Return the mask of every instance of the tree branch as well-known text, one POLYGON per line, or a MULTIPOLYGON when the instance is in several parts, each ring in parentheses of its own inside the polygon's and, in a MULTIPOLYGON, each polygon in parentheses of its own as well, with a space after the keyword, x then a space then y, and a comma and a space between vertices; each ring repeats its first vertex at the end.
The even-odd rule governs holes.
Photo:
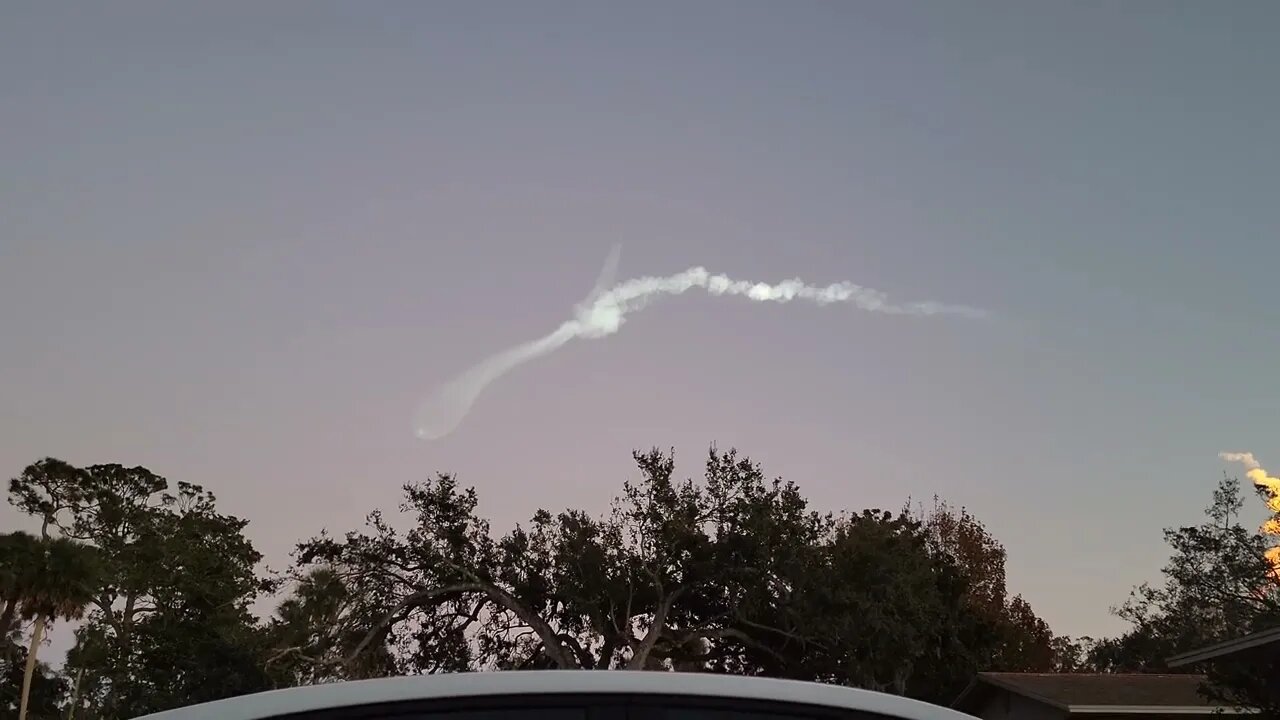
POLYGON ((536 633, 543 643, 548 656, 562 669, 570 669, 579 666, 574 658, 565 647, 558 635, 547 622, 509 593, 489 582, 477 581, 420 590, 405 597, 376 624, 341 662, 351 662, 373 642, 384 637, 394 623, 404 618, 408 611, 435 603, 448 597, 471 593, 480 593, 514 613, 536 633))
MULTIPOLYGON (((643 669, 648 658, 659 638, 665 630, 666 621, 672 606, 684 590, 683 586, 662 598, 655 612, 651 625, 627 664, 627 669, 632 670, 643 669)), ((661 593, 660 583, 658 588, 661 593)))

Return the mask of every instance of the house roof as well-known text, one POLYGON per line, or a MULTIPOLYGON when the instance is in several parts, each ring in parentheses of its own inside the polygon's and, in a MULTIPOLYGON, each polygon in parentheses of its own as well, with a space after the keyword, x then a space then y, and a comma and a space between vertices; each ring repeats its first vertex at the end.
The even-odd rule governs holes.
POLYGON ((1171 667, 1179 667, 1235 654, 1247 650, 1275 643, 1280 643, 1280 626, 1240 637, 1174 656, 1167 660, 1167 664, 1171 667))
POLYGON ((1075 712, 1103 712, 1105 707, 1121 713, 1124 709, 1149 708, 1199 708, 1212 709, 1214 705, 1199 694, 1198 689, 1205 677, 1201 675, 1179 674, 1163 674, 1005 673, 981 672, 952 706, 958 708, 972 706, 994 688, 1023 696, 1058 708, 1075 712))

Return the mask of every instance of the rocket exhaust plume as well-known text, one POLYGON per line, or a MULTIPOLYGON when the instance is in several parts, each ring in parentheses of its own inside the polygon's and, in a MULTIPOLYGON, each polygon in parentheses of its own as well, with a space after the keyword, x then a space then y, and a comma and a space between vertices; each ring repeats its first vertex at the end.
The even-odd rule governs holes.
POLYGON ((896 315, 923 316, 946 314, 979 318, 986 316, 983 311, 971 307, 930 302, 892 304, 884 293, 848 282, 819 286, 809 285, 798 279, 785 280, 774 285, 733 279, 721 274, 712 274, 700 265, 667 277, 641 277, 613 285, 621 247, 614 245, 594 288, 584 301, 575 306, 573 317, 542 338, 522 344, 488 358, 439 388, 420 405, 413 420, 418 438, 433 440, 443 438, 457 427, 485 387, 521 364, 550 353, 574 339, 597 339, 616 333, 631 312, 638 311, 660 296, 681 294, 694 288, 715 296, 734 296, 757 302, 786 302, 801 300, 819 305, 850 304, 862 310, 896 315))
MULTIPOLYGON (((1280 478, 1270 475, 1250 452, 1220 452, 1219 456, 1223 461, 1241 463, 1246 469, 1246 476, 1260 492, 1264 498, 1268 509, 1274 515, 1262 525, 1258 532, 1272 538, 1280 538, 1280 521, 1275 516, 1280 513, 1280 478)), ((1280 576, 1280 544, 1266 550, 1266 557, 1280 576)))

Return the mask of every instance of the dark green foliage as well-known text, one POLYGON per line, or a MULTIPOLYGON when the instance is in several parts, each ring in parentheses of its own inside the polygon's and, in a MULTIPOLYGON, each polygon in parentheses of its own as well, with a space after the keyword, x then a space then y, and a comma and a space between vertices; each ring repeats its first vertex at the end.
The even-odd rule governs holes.
POLYGON ((1280 624, 1280 587, 1265 556, 1266 538, 1241 524, 1239 517, 1244 503, 1238 480, 1224 480, 1215 492, 1213 504, 1206 510, 1207 521, 1200 525, 1166 530, 1165 538, 1174 553, 1163 570, 1164 582, 1159 585, 1144 584, 1136 587, 1128 601, 1115 612, 1132 624, 1131 630, 1121 637, 1099 642, 1090 655, 1095 666, 1105 671, 1161 671, 1170 656, 1280 624))
MULTIPOLYGON (((67 695, 69 683, 64 677, 50 670, 46 664, 39 663, 34 674, 30 693, 28 716, 31 720, 54 720, 60 717, 60 709, 67 695)), ((18 714, 21 690, 28 649, 19 643, 4 642, 0 646, 0 718, 16 718, 18 714)))
POLYGON ((66 662, 68 674, 82 671, 79 717, 129 717, 192 702, 194 696, 209 699, 259 690, 269 686, 260 667, 254 621, 248 607, 266 585, 254 572, 260 556, 244 536, 245 521, 217 513, 213 496, 199 487, 181 482, 172 493, 166 480, 145 469, 103 464, 80 468, 50 458, 31 465, 10 483, 10 503, 40 519, 45 531, 92 547, 99 577, 87 591, 88 613, 66 662))
MULTIPOLYGON (((578 510, 536 511, 528 522, 499 537, 477 513, 478 495, 447 474, 407 486, 397 519, 372 511, 363 529, 337 537, 324 534, 299 544, 286 595, 266 621, 252 617, 251 603, 278 587, 255 574, 260 557, 244 535, 245 521, 218 513, 213 496, 195 485, 170 483, 145 469, 102 464, 81 469, 51 458, 34 464, 10 484, 10 502, 38 519, 48 534, 90 545, 102 574, 88 595, 89 611, 66 661, 67 674, 81 679, 75 715, 83 720, 126 717, 256 690, 341 679, 496 668, 637 668, 764 675, 849 684, 946 702, 980 669, 1052 670, 1080 651, 1053 635, 1025 602, 1005 591, 1004 550, 970 514, 938 504, 929 512, 867 510, 842 516, 815 511, 793 483, 767 478, 759 466, 734 452, 709 452, 700 480, 677 478, 673 453, 635 453, 636 475, 602 517, 578 510)), ((39 675, 39 707, 68 702, 68 682, 39 675)), ((25 574, 0 566, 0 601, 14 596, 25 574)), ((21 557, 34 538, 0 536, 0 554, 21 557)))
POLYGON ((409 530, 397 532, 377 511, 370 515, 366 530, 337 539, 324 535, 298 546, 299 567, 306 575, 273 624, 278 668, 288 666, 294 678, 362 676, 371 671, 425 672, 463 668, 584 667, 668 668, 778 676, 842 683, 943 700, 1008 645, 1017 657, 1042 644, 1044 657, 1021 662, 1051 664, 1049 631, 1021 599, 1004 596, 1002 551, 968 515, 953 523, 968 540, 985 541, 1000 550, 984 570, 999 576, 983 587, 981 604, 970 588, 986 580, 939 538, 940 512, 930 524, 906 514, 870 510, 844 518, 812 511, 794 484, 766 479, 758 466, 730 451, 709 453, 702 482, 675 479, 672 455, 654 451, 635 455, 639 478, 626 484, 610 515, 596 519, 580 511, 536 512, 528 524, 494 540, 487 523, 475 515, 477 496, 447 475, 405 488, 409 530), (299 615, 324 618, 320 632, 305 633, 299 615), (318 576, 331 591, 317 599, 318 576))
MULTIPOLYGON (((8 640, 17 632, 25 599, 36 582, 41 562, 41 548, 39 539, 26 532, 0 533, 0 642, 8 640)), ((0 652, 9 652, 1 647, 0 652)))

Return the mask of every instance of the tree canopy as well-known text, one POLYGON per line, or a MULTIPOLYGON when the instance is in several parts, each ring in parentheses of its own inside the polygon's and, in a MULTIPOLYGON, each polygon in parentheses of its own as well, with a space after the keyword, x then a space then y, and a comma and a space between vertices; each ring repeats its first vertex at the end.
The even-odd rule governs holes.
POLYGON ((926 517, 874 509, 837 515, 813 510, 795 484, 765 477, 759 466, 734 452, 709 452, 701 481, 677 478, 673 453, 635 453, 638 478, 625 484, 610 512, 598 518, 579 510, 535 512, 529 522, 497 537, 477 513, 478 494, 447 473, 405 487, 400 519, 371 511, 365 528, 337 538, 324 534, 298 545, 298 588, 273 622, 277 646, 271 662, 296 680, 484 668, 658 668, 766 675, 836 682, 941 700, 959 689, 976 668, 1047 669, 1052 665, 1051 633, 1023 600, 1004 596, 1003 550, 970 515, 939 505, 926 517), (324 618, 324 633, 315 633, 316 617, 324 618))
POLYGON ((9 483, 10 503, 38 519, 45 534, 54 533, 63 540, 81 543, 95 551, 99 579, 85 594, 88 612, 65 663, 69 674, 84 670, 78 699, 87 709, 80 716, 130 716, 207 699, 269 687, 252 651, 255 620, 248 610, 259 592, 271 586, 254 573, 260 557, 243 533, 246 521, 217 513, 213 495, 194 485, 179 482, 172 492, 167 480, 143 468, 104 464, 80 468, 52 458, 31 465, 9 483))
MULTIPOLYGON (((1220 485, 1205 524, 1167 532, 1173 554, 1160 585, 1142 585, 1118 611, 1133 627, 1122 636, 1098 641, 1056 636, 1025 599, 1007 588, 1005 548, 973 514, 934 498, 932 505, 828 511, 812 507, 796 483, 770 477, 746 456, 712 449, 695 479, 677 474, 674 451, 636 452, 633 473, 605 512, 540 509, 506 532, 496 532, 479 512, 480 496, 446 472, 404 486, 402 503, 391 512, 369 507, 363 526, 346 533, 321 533, 299 542, 287 573, 266 573, 242 519, 220 512, 215 495, 196 485, 171 482, 145 468, 111 464, 77 467, 51 458, 34 463, 9 483, 10 504, 31 515, 41 532, 0 535, 0 674, 21 678, 29 653, 22 639, 38 640, 36 616, 51 622, 85 612, 62 670, 31 662, 30 717, 119 718, 275 687, 389 675, 517 668, 624 668, 764 675, 845 684, 947 703, 979 671, 1157 671, 1175 653, 1280 622, 1280 591, 1265 555, 1267 540, 1237 521, 1245 500, 1234 481, 1220 485), (65 564, 38 584, 41 548, 84 548, 88 565, 65 564), (265 600, 275 610, 259 618, 265 600)), ((1252 699, 1245 678, 1214 677, 1219 697, 1252 699)), ((0 706, 15 708, 18 693, 0 694, 0 706)))

